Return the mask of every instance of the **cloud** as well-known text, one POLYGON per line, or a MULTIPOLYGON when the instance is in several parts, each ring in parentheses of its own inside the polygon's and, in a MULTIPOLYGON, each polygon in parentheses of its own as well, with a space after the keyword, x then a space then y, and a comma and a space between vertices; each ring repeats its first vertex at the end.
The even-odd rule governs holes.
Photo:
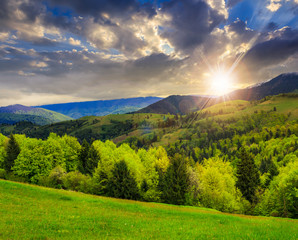
POLYGON ((260 67, 260 66, 265 67, 271 65, 277 64, 284 61, 294 54, 298 52, 298 30, 294 30, 289 28, 284 28, 276 32, 270 37, 274 37, 272 39, 257 44, 252 48, 248 52, 244 60, 250 67, 256 69, 260 67))
POLYGON ((169 20, 165 23, 165 27, 161 30, 162 36, 167 39, 179 50, 188 52, 192 50, 204 42, 206 38, 212 31, 215 27, 225 20, 225 16, 221 14, 215 9, 213 9, 204 1, 187 0, 183 1, 173 0, 175 1, 165 2, 163 5, 162 10, 165 15, 169 15, 169 20))
POLYGON ((286 72, 292 72, 297 71, 298 67, 298 30, 292 29, 288 27, 283 28, 267 34, 263 34, 255 45, 248 51, 240 64, 237 68, 236 71, 242 75, 242 79, 239 80, 239 82, 246 82, 246 84, 254 83, 266 80, 271 78, 281 73, 286 72))
POLYGON ((272 11, 270 12, 275 12, 282 6, 281 2, 283 1, 280 0, 271 0, 269 4, 266 6, 268 10, 272 11))
POLYGON ((80 46, 81 45, 81 41, 79 40, 73 39, 75 38, 70 37, 69 39, 69 43, 72 45, 76 46, 80 46))
POLYGON ((77 14, 90 15, 94 16, 98 20, 104 20, 105 16, 114 17, 129 18, 136 12, 144 12, 150 16, 153 16, 155 13, 153 6, 148 3, 146 4, 141 4, 137 1, 133 0, 111 0, 107 1, 89 0, 82 1, 80 0, 49 0, 55 6, 60 5, 68 7, 76 11, 77 14))
MULTIPOLYGON (((266 8, 267 4, 262 6, 265 13, 269 13, 263 27, 256 28, 251 22, 237 19, 231 23, 229 15, 239 0, 167 0, 157 4, 156 1, 118 0, 103 1, 99 0, 42 0, 2 0, 0 12, 0 88, 9 91, 16 88, 22 102, 27 97, 32 100, 39 96, 44 100, 48 97, 54 102, 65 99, 103 99, 138 96, 145 94, 165 96, 171 94, 199 94, 204 92, 210 84, 209 79, 205 77, 209 70, 208 65, 214 68, 222 65, 228 69, 238 56, 242 56, 247 50, 247 54, 237 69, 241 79, 259 81, 284 71, 293 71, 297 67, 297 30, 286 27, 286 23, 293 19, 293 14, 296 4, 294 0, 282 0, 287 5, 275 13, 266 8), (284 9, 291 9, 291 13, 281 16, 284 9), (249 75, 240 73, 240 69, 253 73, 249 75)), ((255 17, 262 22, 259 18, 258 12, 255 17)))

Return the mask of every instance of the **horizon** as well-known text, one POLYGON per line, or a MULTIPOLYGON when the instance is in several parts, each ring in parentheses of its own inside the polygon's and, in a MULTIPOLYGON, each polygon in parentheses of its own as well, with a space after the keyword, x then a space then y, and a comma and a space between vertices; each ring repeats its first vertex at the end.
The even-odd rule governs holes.
POLYGON ((34 107, 36 108, 45 106, 50 105, 57 105, 62 104, 60 105, 67 104, 84 103, 93 102, 104 101, 123 100, 141 98, 161 98, 161 100, 167 98, 171 96, 192 96, 196 97, 213 98, 218 98, 223 97, 232 93, 235 91, 243 89, 256 87, 265 83, 269 82, 275 78, 280 76, 283 75, 294 74, 298 75, 298 72, 290 72, 286 73, 282 73, 279 75, 271 79, 252 85, 245 87, 247 88, 242 88, 236 89, 223 95, 204 95, 196 94, 198 95, 186 94, 174 94, 163 96, 140 96, 134 97, 134 96, 127 98, 123 98, 103 99, 98 99, 86 101, 82 101, 60 102, 47 104, 39 105, 25 105, 17 103, 8 105, 1 105, 1 102, 0 104, 0 108, 14 106, 18 105, 28 107, 34 107))
POLYGON ((89 0, 82 2, 78 0, 48 0, 40 2, 35 0, 22 1, 14 0, 4 0, 2 6, 4 11, 0 13, 0 81, 0 106, 4 106, 17 104, 31 106, 131 98, 152 96, 164 98, 171 95, 220 95, 267 81, 283 73, 297 72, 298 66, 298 0, 228 0, 224 1, 208 0, 166 0, 152 1, 148 0, 114 1, 105 2, 89 0))

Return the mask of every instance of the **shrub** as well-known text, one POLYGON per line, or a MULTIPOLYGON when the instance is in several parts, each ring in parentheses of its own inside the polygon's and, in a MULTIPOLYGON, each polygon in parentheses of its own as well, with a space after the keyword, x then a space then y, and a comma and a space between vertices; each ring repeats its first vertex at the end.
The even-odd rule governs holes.
POLYGON ((6 171, 4 169, 0 169, 0 179, 5 179, 6 175, 6 171))
POLYGON ((66 173, 64 169, 60 166, 58 166, 51 170, 51 171, 48 177, 41 177, 39 183, 46 186, 61 189, 63 186, 63 182, 62 180, 64 176, 66 173))
POLYGON ((63 182, 63 186, 67 189, 73 190, 76 191, 84 191, 85 188, 85 191, 88 185, 87 182, 89 178, 81 173, 77 171, 72 171, 74 172, 70 172, 63 176, 62 180, 63 182))

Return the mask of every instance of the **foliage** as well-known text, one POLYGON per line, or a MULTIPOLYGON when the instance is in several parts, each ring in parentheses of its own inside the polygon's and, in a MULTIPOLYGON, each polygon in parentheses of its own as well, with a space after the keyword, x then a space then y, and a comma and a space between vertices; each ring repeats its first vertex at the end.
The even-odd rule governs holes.
POLYGON ((3 166, 5 160, 6 152, 5 146, 6 144, 7 138, 3 135, 0 132, 0 168, 4 168, 4 164, 3 166))
POLYGON ((64 175, 62 179, 64 188, 76 191, 84 191, 84 189, 86 186, 89 179, 88 176, 84 175, 81 173, 77 171, 72 171, 74 172, 70 172, 64 175))
POLYGON ((78 156, 78 169, 81 173, 86 174, 87 170, 86 172, 88 158, 89 150, 90 146, 88 142, 84 138, 81 149, 78 156))
MULTIPOLYGON (((44 135, 42 139, 29 138, 24 135, 13 135, 20 148, 20 152, 10 173, 3 174, 6 179, 29 182, 59 188, 63 188, 106 196, 132 197, 139 200, 210 207, 226 212, 230 212, 295 217, 295 201, 294 194, 296 181, 283 172, 289 171, 289 176, 295 176, 296 172, 292 173, 288 166, 296 167, 298 156, 298 121, 293 118, 295 111, 285 115, 280 113, 294 106, 295 97, 287 103, 288 97, 269 97, 261 102, 249 102, 237 101, 224 104, 200 112, 174 116, 154 114, 131 114, 100 117, 88 117, 77 120, 39 128, 44 135), (90 140, 95 136, 106 140, 107 132, 114 128, 125 134, 111 141, 90 140), (65 131, 74 135, 82 129, 86 132, 82 136, 91 143, 91 147, 85 140, 81 145, 76 137, 65 135, 65 131), (131 184, 131 189, 122 187, 121 181, 131 184), (115 182, 115 176, 123 178, 120 182, 115 182), (53 129, 58 129, 56 133, 49 133, 53 129), (283 104, 277 104, 278 100, 283 104), (265 111, 265 107, 271 107, 265 111)), ((0 134, 0 169, 6 156, 6 148, 9 139, 0 134)), ((25 124, 28 130, 30 126, 25 124)))
POLYGON ((14 135, 11 134, 8 142, 6 148, 6 152, 3 164, 4 168, 7 172, 10 172, 14 166, 15 165, 15 161, 20 153, 20 149, 19 145, 16 140, 14 136, 14 135))
POLYGON ((182 205, 186 203, 187 199, 187 192, 190 184, 189 183, 189 178, 187 168, 187 164, 186 159, 184 159, 181 155, 177 154, 171 159, 171 161, 170 165, 168 168, 166 172, 164 177, 160 183, 162 191, 162 199, 164 202, 173 204, 182 205))
POLYGON ((227 212, 242 212, 241 199, 241 194, 237 188, 235 187, 236 183, 236 179, 234 175, 233 168, 229 162, 225 162, 217 157, 215 158, 206 159, 202 164, 197 164, 196 168, 198 173, 199 183, 200 183, 199 188, 200 192, 199 199, 201 205, 205 207, 212 208, 222 211, 227 212))
POLYGON ((40 178, 39 182, 40 182, 41 185, 44 185, 50 187, 61 189, 63 186, 63 177, 65 176, 66 172, 61 166, 56 166, 55 168, 51 170, 48 177, 40 178))
POLYGON ((112 197, 128 199, 132 199, 134 200, 139 199, 139 191, 136 180, 135 180, 133 176, 129 170, 125 161, 121 160, 115 164, 113 169, 112 170, 112 176, 109 180, 108 185, 108 195, 112 197))
POLYGON ((257 188, 260 183, 259 173, 257 168, 254 162, 252 157, 248 154, 244 147, 243 146, 240 150, 240 152, 239 161, 237 165, 237 181, 236 185, 240 190, 245 198, 249 201, 252 202, 254 201, 255 193, 257 188))
POLYGON ((91 145, 91 146, 88 152, 86 164, 85 168, 85 172, 90 175, 94 175, 93 174, 98 165, 98 163, 100 159, 100 157, 94 145, 91 145))
POLYGON ((280 169, 280 174, 274 178, 269 187, 264 194, 257 208, 260 214, 271 216, 284 217, 298 218, 298 205, 297 207, 298 199, 297 193, 298 189, 298 162, 296 161, 288 164, 287 166, 280 169))

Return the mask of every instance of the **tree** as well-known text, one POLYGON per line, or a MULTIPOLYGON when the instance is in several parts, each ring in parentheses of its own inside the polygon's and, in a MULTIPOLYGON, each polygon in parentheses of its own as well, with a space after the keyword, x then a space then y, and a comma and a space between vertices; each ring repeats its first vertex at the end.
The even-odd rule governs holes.
POLYGON ((246 151, 244 147, 241 147, 240 152, 240 159, 237 165, 237 181, 236 185, 240 190, 245 198, 250 202, 252 203, 254 200, 255 193, 256 189, 260 183, 260 178, 258 170, 251 155, 246 151))
POLYGON ((297 204, 298 200, 297 194, 298 178, 297 179, 298 171, 298 161, 292 161, 287 166, 280 168, 280 174, 274 178, 270 184, 269 188, 267 189, 262 197, 260 202, 257 207, 262 215, 291 218, 298 218, 297 204))
POLYGON ((87 165, 88 155, 90 147, 89 143, 84 138, 82 145, 78 158, 78 169, 82 174, 86 174, 86 169, 87 165))
POLYGON ((186 195, 189 187, 189 178, 187 168, 187 163, 185 159, 179 154, 175 154, 175 156, 170 160, 172 160, 170 165, 168 168, 164 177, 161 181, 162 198, 164 202, 178 205, 182 205, 186 203, 187 199, 186 195))
POLYGON ((17 158, 20 152, 20 148, 19 145, 16 140, 13 134, 12 135, 11 133, 10 138, 6 147, 6 157, 5 155, 3 166, 4 164, 4 169, 9 172, 11 171, 13 166, 14 166, 15 161, 17 158))
POLYGON ((205 207, 212 208, 222 211, 227 212, 241 212, 241 207, 240 199, 241 195, 240 191, 236 187, 236 181, 230 161, 225 161, 217 156, 213 158, 205 159, 203 163, 196 165, 196 170, 199 177, 197 181, 199 185, 199 199, 200 205, 205 207))
POLYGON ((112 171, 112 176, 109 180, 108 185, 108 192, 109 196, 118 198, 131 199, 136 200, 140 198, 139 191, 136 180, 135 179, 132 175, 128 168, 126 162, 123 160, 118 161, 120 162, 115 163, 114 167, 112 171))
MULTIPOLYGON (((28 138, 22 145, 22 150, 15 161, 14 167, 12 169, 14 174, 18 176, 31 183, 39 183, 40 180, 45 177, 48 176, 51 171, 55 166, 54 164, 55 158, 53 158, 52 152, 49 152, 46 146, 49 143, 39 139, 33 139, 35 138, 30 139, 28 138)), ((62 165, 63 167, 63 161, 61 161, 62 165)))
POLYGON ((92 144, 89 150, 88 155, 88 156, 86 164, 85 171, 88 174, 93 175, 94 172, 98 165, 98 164, 100 157, 96 149, 92 144))

